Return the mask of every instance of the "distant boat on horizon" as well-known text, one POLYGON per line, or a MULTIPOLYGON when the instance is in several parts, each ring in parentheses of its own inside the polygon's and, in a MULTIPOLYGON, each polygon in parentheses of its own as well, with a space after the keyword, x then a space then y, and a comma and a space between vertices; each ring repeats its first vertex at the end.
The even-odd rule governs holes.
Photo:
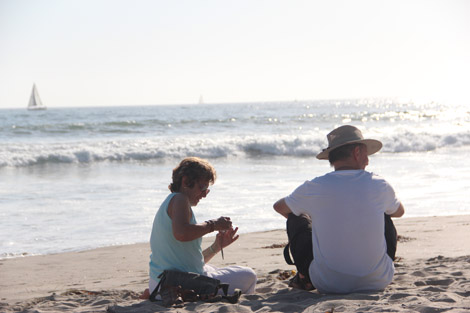
POLYGON ((200 95, 198 103, 200 104, 204 104, 204 100, 202 95, 200 95))
POLYGON ((27 108, 29 110, 46 110, 47 108, 42 102, 40 98, 35 84, 33 84, 33 87, 30 98, 27 108))

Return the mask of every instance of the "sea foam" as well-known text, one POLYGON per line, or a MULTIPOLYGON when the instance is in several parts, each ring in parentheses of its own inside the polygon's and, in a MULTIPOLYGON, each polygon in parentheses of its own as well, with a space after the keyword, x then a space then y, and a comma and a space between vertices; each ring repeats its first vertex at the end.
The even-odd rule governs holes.
MULTIPOLYGON (((94 140, 83 140, 79 142, 0 144, 0 167, 19 167, 53 163, 87 163, 108 161, 119 162, 146 161, 152 160, 177 159, 192 155, 210 159, 232 157, 240 158, 251 157, 285 156, 294 157, 313 157, 327 145, 323 134, 297 135, 250 135, 236 136, 232 135, 223 136, 206 136, 206 138, 186 136, 176 136, 170 139, 161 137, 144 139, 94 140)), ((401 133, 385 134, 373 137, 383 142, 382 153, 392 153, 423 152, 449 148, 461 147, 470 145, 470 131, 448 134, 444 134, 413 132, 406 130, 401 133)))

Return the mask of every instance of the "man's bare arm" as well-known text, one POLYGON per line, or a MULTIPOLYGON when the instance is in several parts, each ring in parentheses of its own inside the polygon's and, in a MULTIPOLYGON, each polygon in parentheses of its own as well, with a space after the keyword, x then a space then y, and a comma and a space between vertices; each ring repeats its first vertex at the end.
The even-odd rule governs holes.
POLYGON ((396 211, 392 214, 389 216, 394 217, 399 217, 403 216, 405 212, 404 209, 403 205, 400 202, 400 205, 396 211))
POLYGON ((288 215, 292 212, 285 202, 284 198, 283 198, 279 200, 273 205, 274 210, 285 217, 286 218, 288 218, 288 215))

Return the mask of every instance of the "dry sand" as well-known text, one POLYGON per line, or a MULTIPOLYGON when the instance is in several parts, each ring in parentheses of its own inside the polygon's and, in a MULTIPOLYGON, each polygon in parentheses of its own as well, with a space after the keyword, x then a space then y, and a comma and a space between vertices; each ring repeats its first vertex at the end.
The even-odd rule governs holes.
MULTIPOLYGON (((395 279, 384 291, 343 295, 325 295, 288 288, 286 280, 279 279, 278 272, 295 268, 284 263, 281 246, 288 241, 285 232, 281 230, 244 234, 231 246, 225 249, 225 261, 218 254, 210 263, 218 266, 236 264, 251 266, 257 273, 259 278, 256 293, 252 295, 243 295, 237 305, 223 302, 211 303, 186 303, 183 308, 166 308, 158 304, 139 299, 139 295, 147 288, 149 249, 148 244, 108 247, 88 251, 0 260, 0 312, 164 312, 169 311, 190 312, 470 312, 470 215, 459 216, 394 219, 401 239, 398 246, 395 279)), ((204 246, 209 245, 214 238, 208 238, 203 241, 204 246)))

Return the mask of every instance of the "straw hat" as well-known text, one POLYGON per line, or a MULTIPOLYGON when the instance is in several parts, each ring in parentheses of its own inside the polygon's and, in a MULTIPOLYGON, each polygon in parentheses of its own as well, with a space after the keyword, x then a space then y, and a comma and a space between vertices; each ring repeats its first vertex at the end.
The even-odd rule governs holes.
POLYGON ((348 125, 344 125, 335 129, 327 135, 328 143, 328 147, 321 152, 317 155, 317 159, 328 160, 329 153, 333 150, 337 148, 348 144, 359 143, 365 144, 367 148, 368 155, 371 155, 377 152, 382 148, 382 144, 380 141, 372 139, 364 139, 362 134, 360 130, 353 126, 348 125))

